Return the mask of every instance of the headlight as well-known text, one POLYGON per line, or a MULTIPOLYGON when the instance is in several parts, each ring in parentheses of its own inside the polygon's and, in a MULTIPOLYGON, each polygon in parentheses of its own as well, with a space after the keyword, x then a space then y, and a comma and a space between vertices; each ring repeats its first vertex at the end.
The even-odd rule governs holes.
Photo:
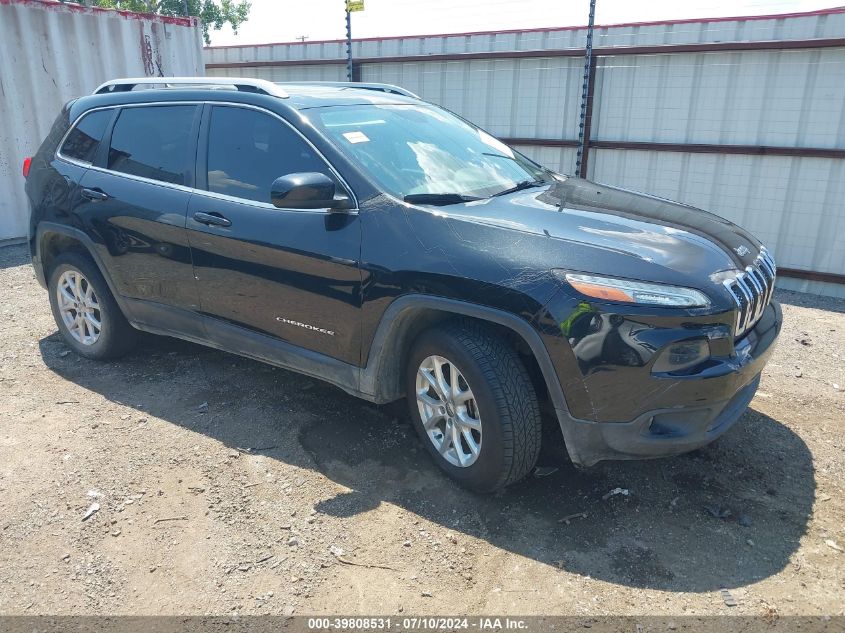
POLYGON ((637 304, 677 307, 706 307, 710 305, 710 301, 706 295, 695 289, 616 278, 568 272, 561 270, 553 270, 552 273, 559 279, 564 280, 583 295, 599 299, 637 304))

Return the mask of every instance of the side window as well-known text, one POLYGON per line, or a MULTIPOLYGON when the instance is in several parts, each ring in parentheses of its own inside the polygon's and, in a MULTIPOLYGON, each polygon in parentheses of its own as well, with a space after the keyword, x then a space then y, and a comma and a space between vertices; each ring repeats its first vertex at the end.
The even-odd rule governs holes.
POLYGON ((143 177, 169 183, 184 185, 186 181, 186 173, 190 168, 191 131, 197 106, 149 106, 122 109, 113 130, 108 156, 108 168, 115 171, 143 177))
POLYGON ((295 172, 320 172, 334 178, 327 165, 299 135, 275 117, 249 109, 223 106, 214 106, 211 112, 208 145, 208 191, 246 199, 270 203, 270 187, 276 178, 295 172))
POLYGON ((65 157, 92 164, 97 149, 114 111, 111 109, 95 111, 84 115, 77 125, 71 130, 61 148, 60 153, 65 157))

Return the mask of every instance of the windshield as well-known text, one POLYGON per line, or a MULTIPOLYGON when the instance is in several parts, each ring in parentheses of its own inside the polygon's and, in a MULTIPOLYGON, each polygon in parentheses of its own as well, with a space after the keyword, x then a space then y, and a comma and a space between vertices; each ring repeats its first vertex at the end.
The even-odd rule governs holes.
POLYGON ((421 203, 446 204, 488 197, 513 189, 517 190, 552 180, 550 173, 488 134, 440 108, 423 105, 369 105, 338 106, 318 109, 310 119, 352 162, 364 168, 384 190, 399 198, 421 203))

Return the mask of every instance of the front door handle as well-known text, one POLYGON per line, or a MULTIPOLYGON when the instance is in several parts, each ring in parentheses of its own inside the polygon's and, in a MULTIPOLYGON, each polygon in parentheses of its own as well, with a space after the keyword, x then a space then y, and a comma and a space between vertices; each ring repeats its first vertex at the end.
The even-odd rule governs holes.
POLYGON ((86 188, 81 189, 81 194, 83 197, 93 201, 103 201, 108 200, 110 196, 101 190, 96 188, 94 189, 86 188))
POLYGON ((208 213, 202 212, 198 212, 193 215, 194 220, 205 225, 214 226, 227 227, 231 226, 232 222, 220 214, 215 212, 208 213))

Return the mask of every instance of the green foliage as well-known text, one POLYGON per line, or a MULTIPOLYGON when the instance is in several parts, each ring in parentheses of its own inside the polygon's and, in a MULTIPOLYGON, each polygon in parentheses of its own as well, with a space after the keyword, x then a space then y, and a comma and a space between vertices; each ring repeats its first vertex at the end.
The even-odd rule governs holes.
MULTIPOLYGON (((203 33, 206 44, 210 43, 209 28, 220 29, 226 24, 230 24, 234 32, 247 19, 252 4, 247 0, 91 0, 90 4, 99 7, 120 9, 139 12, 150 12, 170 16, 184 16, 186 4, 189 15, 199 17, 202 23, 203 33)), ((83 0, 73 0, 81 4, 88 4, 83 0)))

